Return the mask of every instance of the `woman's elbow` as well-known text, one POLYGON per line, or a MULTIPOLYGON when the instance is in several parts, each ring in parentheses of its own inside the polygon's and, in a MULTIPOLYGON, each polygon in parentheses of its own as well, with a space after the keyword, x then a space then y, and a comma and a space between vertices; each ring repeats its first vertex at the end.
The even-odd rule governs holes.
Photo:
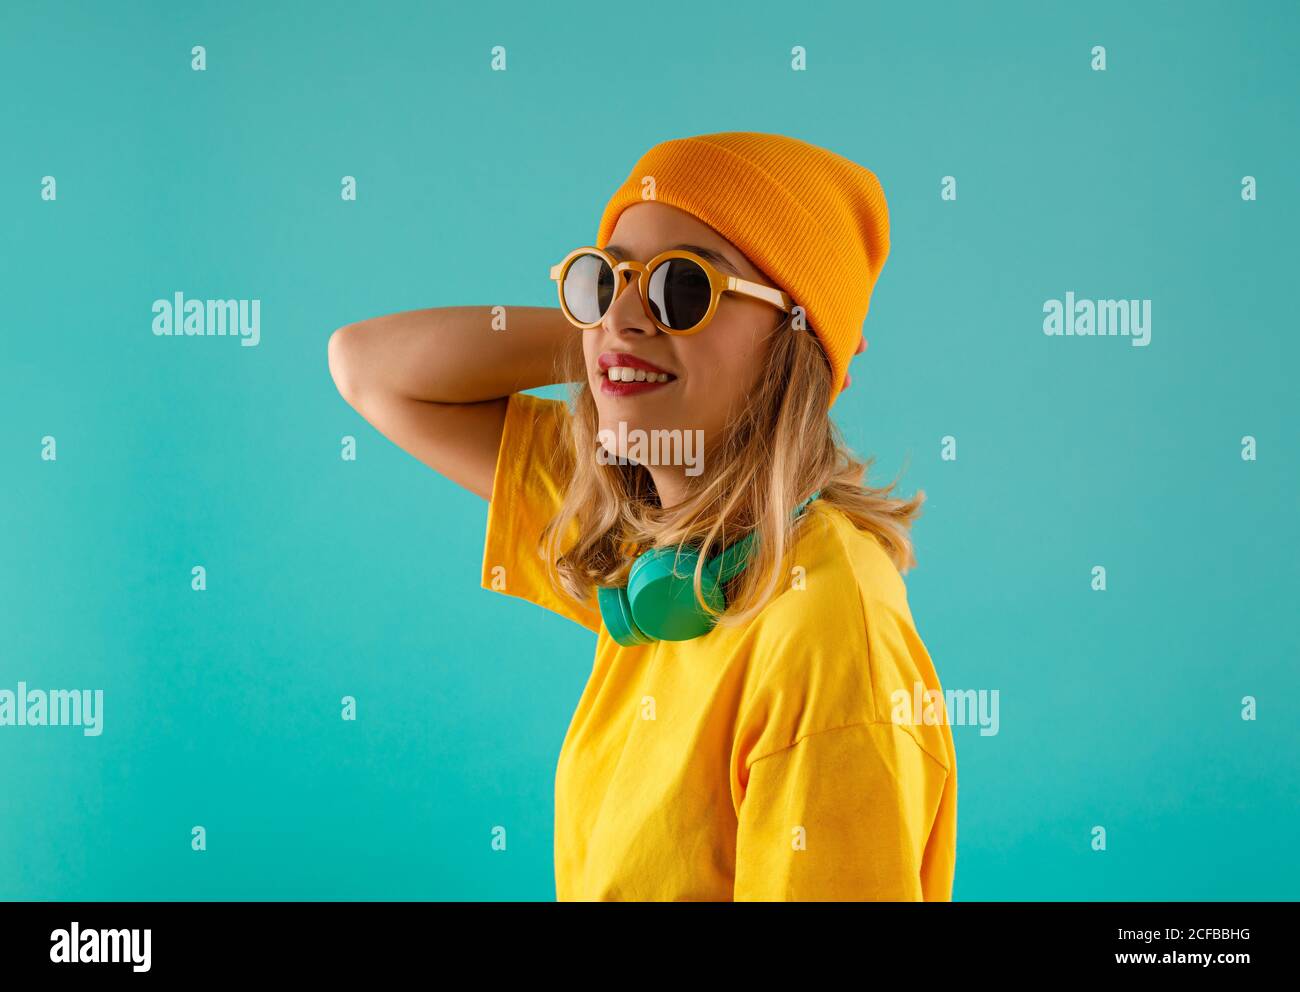
POLYGON ((343 398, 354 406, 359 390, 359 365, 357 325, 351 324, 340 327, 333 332, 328 340, 327 354, 329 371, 337 389, 343 398))

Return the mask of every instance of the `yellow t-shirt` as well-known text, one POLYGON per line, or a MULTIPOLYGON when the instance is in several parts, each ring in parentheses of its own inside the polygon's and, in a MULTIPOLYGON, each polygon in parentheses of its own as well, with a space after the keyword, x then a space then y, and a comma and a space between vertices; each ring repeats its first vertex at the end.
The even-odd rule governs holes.
POLYGON ((538 536, 557 508, 564 483, 567 406, 561 402, 518 393, 510 397, 488 515, 482 584, 540 605, 598 632, 594 664, 560 750, 555 786, 555 867, 557 900, 760 900, 950 900, 955 862, 957 784, 955 751, 935 668, 912 622, 902 578, 875 537, 823 502, 812 503, 796 530, 792 584, 744 628, 719 627, 697 639, 622 648, 605 632, 594 600, 578 605, 550 586, 537 547, 538 536))

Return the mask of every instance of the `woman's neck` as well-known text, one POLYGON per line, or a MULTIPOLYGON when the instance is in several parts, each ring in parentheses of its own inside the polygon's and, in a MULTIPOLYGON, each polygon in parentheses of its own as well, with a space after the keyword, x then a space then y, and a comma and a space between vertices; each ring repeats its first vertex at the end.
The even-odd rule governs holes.
POLYGON ((689 494, 689 489, 683 468, 676 466, 646 466, 653 480, 661 507, 667 509, 684 502, 689 494))

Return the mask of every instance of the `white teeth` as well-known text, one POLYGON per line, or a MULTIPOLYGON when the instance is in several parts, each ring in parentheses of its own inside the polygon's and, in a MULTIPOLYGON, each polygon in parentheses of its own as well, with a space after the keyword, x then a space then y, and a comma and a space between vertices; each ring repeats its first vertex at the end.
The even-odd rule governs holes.
POLYGON ((666 382, 670 379, 668 373, 657 373, 642 369, 635 369, 628 367, 613 366, 606 370, 609 381, 634 382, 666 382))

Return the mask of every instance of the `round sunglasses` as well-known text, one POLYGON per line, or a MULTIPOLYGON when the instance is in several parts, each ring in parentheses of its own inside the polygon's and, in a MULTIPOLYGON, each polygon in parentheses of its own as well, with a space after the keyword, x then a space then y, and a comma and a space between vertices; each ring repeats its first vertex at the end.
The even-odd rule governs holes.
POLYGON ((700 332, 713 318, 722 294, 729 292, 761 300, 789 313, 793 307, 793 299, 780 289, 719 272, 708 260, 686 249, 674 249, 660 253, 646 263, 617 260, 600 248, 588 246, 575 249, 551 269, 550 277, 557 282, 560 307, 568 320, 582 330, 598 327, 614 301, 624 271, 636 271, 638 289, 644 311, 660 330, 677 336, 700 332))

